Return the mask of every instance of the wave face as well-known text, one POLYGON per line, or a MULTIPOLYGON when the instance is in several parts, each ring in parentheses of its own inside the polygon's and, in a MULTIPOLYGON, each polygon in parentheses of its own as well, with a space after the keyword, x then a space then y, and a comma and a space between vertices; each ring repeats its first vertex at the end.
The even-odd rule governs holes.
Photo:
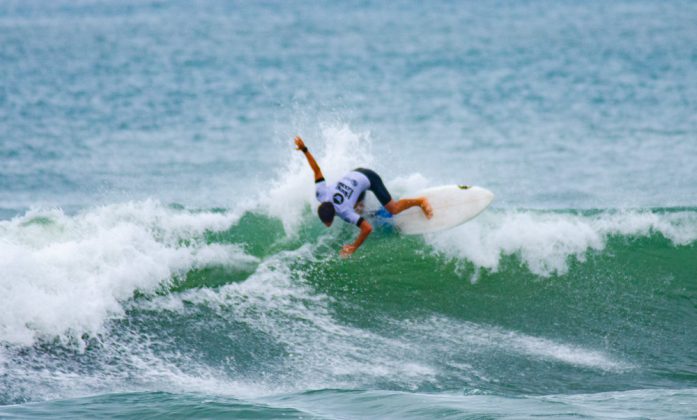
POLYGON ((105 206, 70 215, 57 210, 36 210, 0 224, 1 307, 0 327, 3 404, 109 392, 156 389, 172 393, 206 393, 237 398, 336 398, 330 395, 302 396, 312 389, 382 389, 400 393, 478 393, 496 395, 588 394, 632 389, 649 383, 672 389, 689 386, 695 382, 693 351, 697 338, 692 333, 697 292, 697 208, 621 211, 564 211, 494 210, 459 228, 424 238, 399 236, 388 228, 379 229, 354 258, 342 260, 335 251, 355 233, 350 228, 326 230, 306 211, 295 231, 287 232, 281 220, 260 211, 189 210, 152 201, 105 206))

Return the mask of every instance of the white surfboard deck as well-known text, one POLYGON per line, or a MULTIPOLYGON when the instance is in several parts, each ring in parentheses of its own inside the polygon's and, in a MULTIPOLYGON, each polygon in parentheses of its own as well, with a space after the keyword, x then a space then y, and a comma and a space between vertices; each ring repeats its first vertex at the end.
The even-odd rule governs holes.
POLYGON ((408 197, 427 197, 433 210, 433 216, 430 220, 426 218, 420 207, 412 207, 393 217, 394 224, 400 233, 410 235, 431 233, 453 228, 475 217, 488 207, 495 195, 490 190, 475 186, 448 185, 430 188, 408 195, 408 197))

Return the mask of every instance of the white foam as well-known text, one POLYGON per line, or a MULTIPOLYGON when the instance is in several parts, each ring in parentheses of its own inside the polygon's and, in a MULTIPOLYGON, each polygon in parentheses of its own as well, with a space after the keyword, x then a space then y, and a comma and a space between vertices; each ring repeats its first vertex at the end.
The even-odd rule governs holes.
POLYGON ((473 353, 488 354, 494 349, 508 353, 521 354, 531 358, 565 363, 571 365, 609 371, 619 371, 630 369, 632 365, 600 351, 572 344, 565 343, 542 337, 538 337, 493 326, 481 325, 475 323, 434 316, 423 320, 409 322, 402 325, 412 335, 427 337, 428 342, 423 344, 432 351, 436 350, 445 353, 452 353, 452 349, 466 349, 473 353))
POLYGON ((614 359, 603 352, 584 348, 580 346, 559 343, 549 339, 524 335, 510 332, 496 334, 501 339, 497 341, 503 346, 510 346, 509 348, 519 352, 535 357, 554 360, 572 365, 600 369, 610 371, 619 371, 627 369, 632 365, 614 359))
POLYGON ((123 315, 123 302, 131 298, 135 290, 151 293, 189 270, 214 265, 241 265, 255 262, 236 245, 205 244, 202 235, 206 230, 216 231, 229 228, 239 218, 233 213, 190 212, 168 208, 154 201, 145 201, 100 207, 70 217, 59 210, 33 210, 22 216, 0 224, 0 342, 30 346, 38 337, 59 337, 65 340, 79 340, 82 334, 99 332, 107 320, 123 315))
POLYGON ((463 258, 481 267, 496 271, 503 256, 518 255, 522 261, 533 273, 544 276, 567 273, 569 266, 569 257, 583 261, 588 251, 604 249, 608 238, 613 235, 634 236, 646 236, 657 233, 662 235, 677 245, 685 245, 697 241, 697 216, 694 212, 656 213, 645 211, 606 212, 592 215, 528 211, 487 211, 476 219, 455 229, 426 237, 427 242, 438 252, 453 258, 463 258))

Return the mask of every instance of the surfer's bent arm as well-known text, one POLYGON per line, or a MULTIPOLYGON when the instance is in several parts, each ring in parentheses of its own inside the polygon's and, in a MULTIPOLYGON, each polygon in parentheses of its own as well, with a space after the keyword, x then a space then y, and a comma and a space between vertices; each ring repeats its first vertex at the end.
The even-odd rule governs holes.
POLYGON ((358 227, 360 228, 360 232, 353 244, 344 245, 342 248, 341 253, 342 256, 348 256, 352 254, 362 245, 365 240, 372 232, 372 226, 365 220, 361 218, 358 227))
POLYGON ((306 157, 308 162, 314 173, 314 179, 316 183, 324 180, 324 178, 320 168, 313 156, 309 151, 305 145, 302 139, 298 136, 295 137, 295 142, 297 149, 303 152, 306 157))

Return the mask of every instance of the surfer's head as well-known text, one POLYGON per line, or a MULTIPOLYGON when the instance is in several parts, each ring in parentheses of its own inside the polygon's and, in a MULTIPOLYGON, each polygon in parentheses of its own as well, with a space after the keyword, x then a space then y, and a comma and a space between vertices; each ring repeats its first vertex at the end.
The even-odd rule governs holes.
POLYGON ((319 217, 324 224, 328 227, 332 224, 335 214, 335 208, 331 202, 322 202, 318 208, 317 212, 319 217))

